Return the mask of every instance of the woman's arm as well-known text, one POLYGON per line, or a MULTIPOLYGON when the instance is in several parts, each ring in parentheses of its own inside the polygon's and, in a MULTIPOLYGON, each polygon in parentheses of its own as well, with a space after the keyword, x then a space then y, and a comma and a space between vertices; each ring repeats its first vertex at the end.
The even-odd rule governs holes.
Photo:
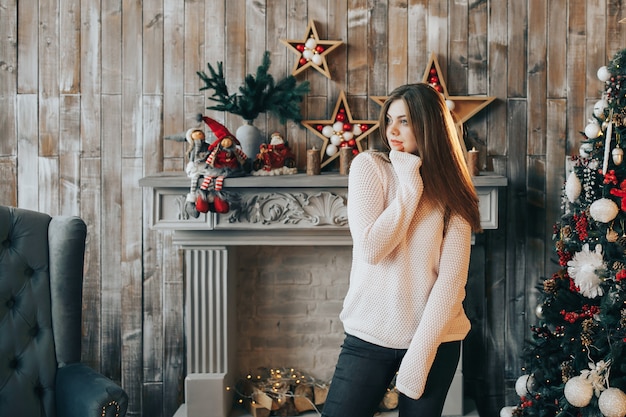
POLYGON ((406 234, 422 195, 423 185, 420 174, 421 158, 411 154, 392 150, 389 155, 392 167, 397 177, 398 186, 395 195, 391 196, 386 208, 385 205, 385 191, 389 185, 382 183, 385 179, 384 168, 380 165, 386 163, 383 158, 371 153, 360 154, 352 163, 349 178, 348 211, 349 224, 353 239, 355 252, 362 256, 365 262, 372 264, 376 264, 393 250, 406 234))

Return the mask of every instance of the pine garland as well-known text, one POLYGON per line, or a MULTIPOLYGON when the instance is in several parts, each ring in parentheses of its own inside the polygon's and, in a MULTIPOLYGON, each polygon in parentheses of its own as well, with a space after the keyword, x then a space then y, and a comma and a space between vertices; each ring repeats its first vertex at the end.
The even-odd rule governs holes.
POLYGON ((206 108, 212 110, 224 111, 241 116, 244 120, 251 121, 255 120, 259 114, 269 112, 278 118, 281 124, 285 124, 288 119, 298 123, 302 121, 300 105, 305 94, 309 93, 310 89, 309 82, 305 81, 298 84, 294 76, 290 75, 276 82, 268 71, 271 64, 269 51, 265 51, 262 64, 258 67, 255 75, 249 74, 244 78, 244 84, 239 87, 239 94, 230 94, 225 81, 222 62, 217 62, 217 70, 208 62, 209 76, 203 71, 196 72, 205 85, 199 91, 213 90, 213 94, 209 98, 219 104, 206 108))

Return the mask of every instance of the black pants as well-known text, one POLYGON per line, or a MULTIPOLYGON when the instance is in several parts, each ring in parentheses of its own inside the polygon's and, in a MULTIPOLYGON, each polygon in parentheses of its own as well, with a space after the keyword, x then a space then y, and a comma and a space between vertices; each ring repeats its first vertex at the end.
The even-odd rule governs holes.
MULTIPOLYGON (((406 350, 385 348, 369 343, 350 335, 346 335, 321 417, 371 417, 377 412, 379 404, 397 371, 406 350)), ((438 350, 435 360, 428 376, 424 394, 416 401, 400 393, 398 409, 400 417, 432 417, 441 416, 446 397, 457 367, 460 356, 461 341, 441 344, 438 350)))

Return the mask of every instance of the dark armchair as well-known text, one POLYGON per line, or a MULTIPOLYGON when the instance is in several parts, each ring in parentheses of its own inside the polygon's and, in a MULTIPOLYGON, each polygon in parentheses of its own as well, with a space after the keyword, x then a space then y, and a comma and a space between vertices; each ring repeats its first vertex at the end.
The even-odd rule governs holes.
POLYGON ((38 212, 4 206, 0 206, 0 417, 123 417, 126 413, 129 398, 120 386, 81 362, 81 325, 83 272, 86 232, 86 224, 78 217, 58 216, 54 217, 38 212))

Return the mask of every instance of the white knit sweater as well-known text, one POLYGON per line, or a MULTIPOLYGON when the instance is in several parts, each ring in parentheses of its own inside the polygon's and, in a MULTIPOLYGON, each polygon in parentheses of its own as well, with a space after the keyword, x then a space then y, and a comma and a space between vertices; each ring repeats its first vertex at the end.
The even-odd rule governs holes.
POLYGON ((389 154, 390 164, 383 153, 361 153, 353 161, 350 168, 348 198, 348 221, 353 240, 353 257, 349 288, 340 316, 346 332, 371 343, 390 348, 408 349, 399 369, 396 384, 399 391, 411 398, 417 399, 423 394, 427 377, 440 343, 461 340, 469 333, 470 323, 463 309, 471 246, 471 226, 462 217, 453 214, 449 219, 446 233, 444 238, 444 210, 422 198, 423 184, 420 173, 421 159, 413 154, 391 150, 389 154))

